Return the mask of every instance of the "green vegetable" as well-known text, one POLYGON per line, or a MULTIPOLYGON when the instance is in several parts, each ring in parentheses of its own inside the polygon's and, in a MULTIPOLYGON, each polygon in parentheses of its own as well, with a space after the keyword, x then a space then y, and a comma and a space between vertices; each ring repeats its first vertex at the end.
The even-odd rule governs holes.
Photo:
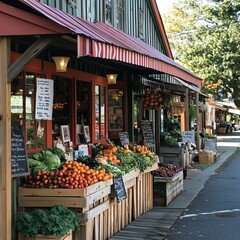
POLYGON ((49 168, 50 167, 48 167, 43 163, 41 161, 39 165, 34 167, 33 170, 33 172, 31 173, 35 174, 40 171, 42 170, 51 171, 49 168))
POLYGON ((29 168, 34 168, 34 167, 42 165, 42 163, 41 162, 31 158, 28 158, 29 168))
POLYGON ((102 165, 104 164, 100 164, 95 167, 96 170, 105 169, 107 173, 112 173, 114 177, 115 177, 125 174, 125 172, 120 169, 120 166, 118 166, 110 164, 102 165))
POLYGON ((52 152, 46 149, 43 149, 42 151, 42 155, 45 156, 45 155, 49 155, 54 154, 52 152))
POLYGON ((52 153, 57 155, 60 159, 61 161, 65 161, 65 152, 61 149, 57 148, 53 148, 52 150, 51 148, 52 153))
POLYGON ((39 153, 34 153, 32 157, 36 160, 41 161, 42 157, 42 156, 41 152, 37 152, 39 153))
POLYGON ((48 154, 43 157, 43 164, 47 166, 48 167, 55 169, 57 169, 61 166, 61 162, 59 157, 57 155, 50 153, 52 154, 48 154))
POLYGON ((63 236, 68 233, 69 230, 79 230, 80 226, 80 219, 78 215, 67 207, 60 205, 58 205, 51 208, 51 210, 38 208, 30 212, 21 213, 18 219, 17 224, 17 229, 23 236, 28 237, 35 238, 37 234, 52 235, 59 236, 63 236))

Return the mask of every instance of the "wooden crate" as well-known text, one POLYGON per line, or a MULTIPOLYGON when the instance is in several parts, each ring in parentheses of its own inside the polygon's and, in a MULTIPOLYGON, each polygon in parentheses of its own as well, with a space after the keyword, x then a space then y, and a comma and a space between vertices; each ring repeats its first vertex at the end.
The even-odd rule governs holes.
MULTIPOLYGON (((67 234, 61 237, 59 236, 49 235, 45 236, 47 235, 38 234, 35 236, 37 237, 33 239, 38 240, 72 240, 72 231, 70 230, 67 234)), ((20 234, 19 235, 18 239, 21 240, 32 240, 32 238, 30 237, 25 237, 20 234)))
POLYGON ((61 204, 73 209, 77 212, 81 219, 81 226, 79 231, 74 231, 72 234, 72 240, 91 240, 96 239, 103 240, 110 239, 111 237, 145 212, 150 210, 153 206, 153 176, 150 172, 158 168, 158 163, 154 161, 154 164, 148 168, 142 173, 137 169, 133 170, 129 173, 124 175, 123 178, 124 185, 126 190, 127 198, 120 202, 117 201, 116 197, 111 198, 111 186, 113 183, 113 179, 103 182, 99 182, 84 189, 40 189, 20 188, 18 191, 18 199, 19 207, 23 209, 39 207, 51 207, 57 204, 61 204))
POLYGON ((167 177, 158 177, 154 176, 153 191, 153 202, 154 206, 166 206, 178 196, 183 190, 183 171, 182 171, 178 173, 173 177, 165 178, 167 177))
POLYGON ((227 130, 227 127, 219 127, 218 129, 218 133, 223 134, 225 134, 227 130))
POLYGON ((129 173, 124 175, 123 178, 124 185, 126 190, 127 198, 121 202, 117 202, 117 198, 110 198, 109 216, 110 236, 112 236, 128 225, 130 223, 139 217, 139 216, 153 208, 153 177, 151 171, 158 169, 158 163, 154 162, 152 166, 148 167, 142 174, 139 170, 133 170, 129 173))
POLYGON ((41 188, 43 189, 31 188, 18 188, 18 203, 19 207, 52 207, 57 204, 66 206, 70 208, 85 208, 102 198, 110 193, 110 186, 112 182, 110 181, 102 181, 94 184, 83 189, 47 189, 41 188))
POLYGON ((212 151, 200 151, 198 157, 199 155, 199 164, 211 164, 215 162, 216 158, 216 152, 212 151))

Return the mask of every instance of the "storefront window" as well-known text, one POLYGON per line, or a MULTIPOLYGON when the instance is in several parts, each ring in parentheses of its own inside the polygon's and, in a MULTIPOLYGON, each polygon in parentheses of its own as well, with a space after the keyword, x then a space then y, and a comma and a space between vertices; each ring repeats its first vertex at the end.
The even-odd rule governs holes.
POLYGON ((53 133, 53 140, 55 140, 59 138, 61 138, 61 125, 69 125, 70 123, 70 105, 69 84, 69 80, 64 78, 58 77, 54 77, 54 91, 53 112, 53 117, 52 121, 53 133))
POLYGON ((106 22, 116 28, 123 31, 124 29, 124 16, 125 12, 124 9, 125 8, 124 4, 124 0, 106 0, 106 22))
MULTIPOLYGON (((21 74, 12 81, 11 88, 11 111, 12 125, 24 125, 26 141, 26 149, 44 148, 44 121, 35 120, 35 100, 36 80, 37 76, 31 73, 27 73, 25 74, 21 74)), ((43 76, 38 76, 41 77, 43 76)))
POLYGON ((113 13, 112 0, 106 0, 106 22, 111 25, 113 25, 112 16, 113 13))
POLYGON ((120 89, 109 89, 108 92, 109 110, 109 132, 114 131, 120 132, 118 131, 123 131, 123 91, 120 89))
POLYGON ((95 86, 95 110, 96 114, 95 127, 95 132, 96 140, 102 139, 106 137, 106 120, 105 116, 106 108, 106 101, 105 96, 106 92, 106 88, 102 86, 95 86))
POLYGON ((117 0, 117 29, 122 30, 124 30, 124 0, 117 0))
POLYGON ((139 103, 139 99, 137 95, 134 95, 133 110, 133 116, 134 132, 134 142, 136 143, 138 142, 138 138, 140 133, 140 126, 138 125, 139 121, 139 107, 140 109, 139 103))
POLYGON ((78 142, 80 142, 84 141, 83 138, 85 132, 84 129, 84 125, 85 127, 90 127, 91 125, 90 119, 91 113, 91 106, 90 102, 91 96, 90 98, 91 88, 91 84, 88 82, 81 81, 77 81, 76 88, 76 96, 77 100, 76 104, 77 110, 77 126, 76 130, 77 132, 77 136, 78 142))

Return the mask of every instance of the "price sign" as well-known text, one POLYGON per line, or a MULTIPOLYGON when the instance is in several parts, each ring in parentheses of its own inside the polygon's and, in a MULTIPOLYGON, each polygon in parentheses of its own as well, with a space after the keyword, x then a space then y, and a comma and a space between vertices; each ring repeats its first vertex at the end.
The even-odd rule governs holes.
POLYGON ((13 177, 17 177, 22 176, 29 175, 29 169, 28 165, 26 152, 24 140, 23 130, 23 126, 12 126, 11 131, 11 172, 13 177))
POLYGON ((35 119, 50 120, 52 119, 53 97, 53 84, 54 84, 53 80, 40 78, 37 78, 37 82, 36 101, 36 106, 35 119))
POLYGON ((142 120, 141 122, 141 126, 143 134, 144 142, 145 140, 145 145, 148 147, 153 147, 155 144, 153 128, 153 123, 148 120, 142 120))
POLYGON ((118 176, 120 177, 114 177, 113 180, 113 186, 117 199, 118 202, 120 202, 125 199, 127 198, 125 187, 123 181, 122 176, 118 176))
POLYGON ((119 132, 119 136, 122 147, 123 146, 126 144, 128 145, 129 143, 129 136, 128 132, 119 132))

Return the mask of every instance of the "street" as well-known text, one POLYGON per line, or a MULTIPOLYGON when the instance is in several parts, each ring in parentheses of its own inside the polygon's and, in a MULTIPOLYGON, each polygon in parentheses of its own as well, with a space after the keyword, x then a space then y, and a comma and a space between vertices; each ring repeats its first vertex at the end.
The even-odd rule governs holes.
MULTIPOLYGON (((240 239, 240 149, 238 148, 234 154, 216 171, 216 174, 210 177, 203 188, 196 197, 190 204, 173 226, 165 239, 168 240, 196 240, 200 239, 209 240, 235 240, 240 239)), ((240 135, 239 132, 235 132, 227 136, 223 136, 220 140, 226 147, 231 144, 238 144, 240 135)))

